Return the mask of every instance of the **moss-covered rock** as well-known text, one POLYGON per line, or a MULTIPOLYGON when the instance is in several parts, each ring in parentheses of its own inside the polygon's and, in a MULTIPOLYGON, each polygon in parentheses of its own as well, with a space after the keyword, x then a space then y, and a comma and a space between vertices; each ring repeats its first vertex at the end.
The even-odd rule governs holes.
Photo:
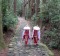
POLYGON ((49 49, 45 44, 41 43, 39 45, 42 50, 47 52, 49 55, 50 56, 54 56, 54 53, 50 50, 49 49))

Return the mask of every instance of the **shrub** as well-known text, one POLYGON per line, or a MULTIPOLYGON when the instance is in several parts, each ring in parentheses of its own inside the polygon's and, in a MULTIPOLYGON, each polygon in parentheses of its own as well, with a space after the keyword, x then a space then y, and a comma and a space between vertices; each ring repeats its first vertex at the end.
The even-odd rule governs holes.
POLYGON ((7 12, 4 17, 3 20, 3 27, 6 32, 8 28, 9 29, 10 27, 14 28, 12 27, 16 27, 15 26, 18 21, 17 17, 12 14, 12 13, 7 11, 7 12))
POLYGON ((46 27, 49 23, 50 27, 50 29, 48 26, 49 29, 45 31, 44 30, 44 34, 42 38, 42 41, 48 45, 50 47, 55 48, 59 48, 60 46, 60 33, 59 35, 60 29, 60 12, 59 14, 60 8, 59 10, 60 6, 59 5, 60 1, 56 0, 52 1, 54 0, 47 1, 49 0, 46 1, 48 2, 39 6, 42 6, 44 7, 41 7, 40 16, 41 20, 42 18, 42 23, 45 27, 46 24, 46 27), (46 6, 45 7, 45 5, 46 5, 46 6))

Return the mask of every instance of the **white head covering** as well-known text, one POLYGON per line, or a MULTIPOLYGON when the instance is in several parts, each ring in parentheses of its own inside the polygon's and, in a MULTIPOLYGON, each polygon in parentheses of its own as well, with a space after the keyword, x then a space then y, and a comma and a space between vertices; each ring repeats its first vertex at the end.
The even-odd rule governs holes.
POLYGON ((31 28, 27 25, 22 29, 29 29, 31 28))
POLYGON ((33 29, 35 30, 39 30, 41 29, 37 26, 34 26, 33 29))

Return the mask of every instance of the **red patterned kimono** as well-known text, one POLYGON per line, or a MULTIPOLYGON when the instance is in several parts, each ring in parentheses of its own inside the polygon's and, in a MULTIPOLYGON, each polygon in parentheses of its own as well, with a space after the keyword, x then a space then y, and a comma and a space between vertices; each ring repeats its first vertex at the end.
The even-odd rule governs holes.
POLYGON ((38 40, 38 30, 34 30, 33 33, 33 41, 35 45, 37 44, 38 40))
POLYGON ((23 38, 25 41, 26 46, 28 44, 29 34, 29 30, 27 28, 24 32, 23 38))

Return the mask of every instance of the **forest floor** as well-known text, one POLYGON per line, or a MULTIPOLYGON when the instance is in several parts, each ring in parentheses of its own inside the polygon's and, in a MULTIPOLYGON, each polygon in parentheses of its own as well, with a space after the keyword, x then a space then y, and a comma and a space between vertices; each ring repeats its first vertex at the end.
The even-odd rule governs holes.
MULTIPOLYGON (((42 46, 36 45, 38 46, 34 46, 32 43, 32 41, 30 42, 28 46, 26 46, 24 45, 24 41, 22 41, 22 37, 23 27, 28 24, 31 28, 32 29, 32 23, 31 22, 24 19, 24 17, 20 18, 22 17, 18 17, 19 22, 18 23, 16 27, 16 31, 14 37, 13 38, 9 38, 5 39, 7 42, 6 41, 7 45, 9 46, 0 52, 0 56, 47 56, 48 55, 45 50, 44 51, 42 47, 42 50, 40 47, 42 46), (10 45, 8 45, 8 44, 9 44, 10 45)), ((60 52, 57 50, 53 50, 53 51, 55 55, 56 56, 60 56, 60 52)), ((5 37, 9 37, 13 36, 11 33, 11 32, 9 33, 5 33, 8 35, 5 37)), ((29 42, 31 40, 30 38, 29 42)), ((31 31, 32 31, 33 30, 31 30, 31 31)))

